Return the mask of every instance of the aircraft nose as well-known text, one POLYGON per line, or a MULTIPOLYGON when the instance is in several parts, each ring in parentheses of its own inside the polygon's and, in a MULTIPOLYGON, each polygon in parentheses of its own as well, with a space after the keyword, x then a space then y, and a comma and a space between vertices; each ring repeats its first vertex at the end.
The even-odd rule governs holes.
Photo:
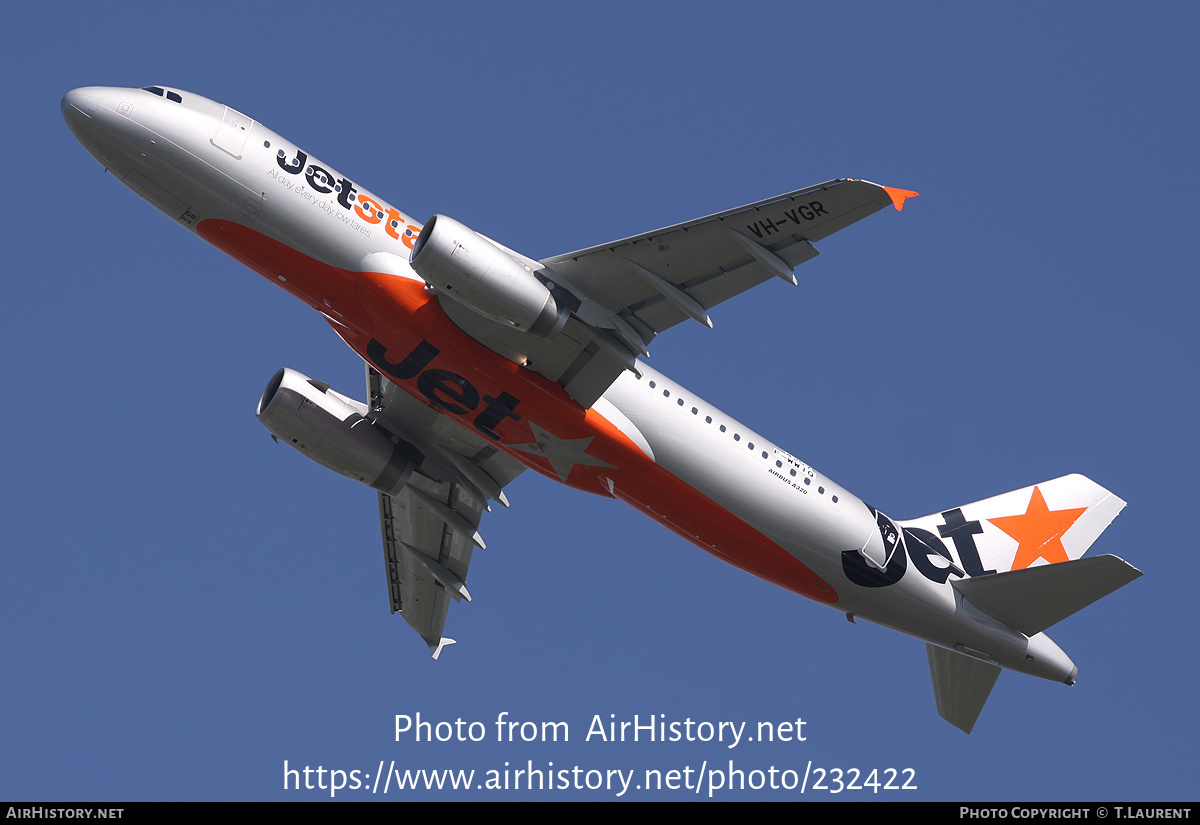
POLYGON ((93 116, 94 109, 101 101, 94 95, 88 94, 91 88, 85 87, 71 90, 62 98, 61 107, 64 118, 73 130, 79 125, 85 125, 93 116))
POLYGON ((119 117, 123 90, 110 87, 81 87, 68 92, 62 99, 61 108, 65 120, 76 137, 87 146, 101 136, 115 128, 120 128, 120 122, 128 120, 128 117, 119 117))
POLYGON ((65 119, 72 128, 78 125, 96 127, 98 120, 112 120, 112 115, 122 115, 127 118, 132 108, 129 103, 124 102, 132 90, 115 87, 90 86, 71 90, 62 98, 61 107, 65 119))
POLYGON ((112 169, 115 164, 123 167, 122 160, 129 156, 129 145, 131 141, 139 136, 139 128, 131 116, 132 107, 128 101, 131 90, 112 87, 79 87, 66 93, 62 99, 61 108, 66 123, 78 141, 107 168, 112 169))

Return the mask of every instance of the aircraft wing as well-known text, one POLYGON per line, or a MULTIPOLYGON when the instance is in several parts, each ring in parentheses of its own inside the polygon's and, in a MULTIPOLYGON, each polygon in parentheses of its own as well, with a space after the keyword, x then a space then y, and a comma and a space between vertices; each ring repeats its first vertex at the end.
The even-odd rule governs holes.
POLYGON ((584 406, 589 407, 624 369, 637 371, 635 360, 657 334, 689 318, 712 327, 707 310, 752 287, 776 277, 795 285, 794 268, 819 254, 811 244, 891 204, 900 210, 906 198, 917 193, 849 179, 835 180, 651 232, 535 262, 522 260, 571 294, 567 298, 577 302, 569 321, 555 334, 544 340, 503 327, 445 299, 441 305, 460 327, 492 349, 564 385, 567 392, 584 406))
POLYGON ((485 546, 478 529, 489 498, 508 504, 502 490, 525 467, 390 383, 368 365, 367 381, 370 415, 377 424, 417 447, 426 455, 418 472, 414 472, 408 484, 394 497, 379 492, 380 517, 390 606, 424 639, 435 659, 451 640, 442 635, 450 600, 471 600, 465 583, 474 548, 485 546))
POLYGON ((705 323, 705 310, 775 276, 795 285, 794 268, 819 254, 811 244, 893 203, 899 207, 911 193, 857 180, 836 180, 629 238, 547 259, 541 262, 569 287, 575 288, 646 335, 659 333, 690 317, 705 323))

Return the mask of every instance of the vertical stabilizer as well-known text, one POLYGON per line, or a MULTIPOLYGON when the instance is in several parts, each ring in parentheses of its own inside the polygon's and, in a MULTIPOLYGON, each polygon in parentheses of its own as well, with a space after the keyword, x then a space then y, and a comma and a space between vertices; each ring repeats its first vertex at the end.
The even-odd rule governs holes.
POLYGON ((917 519, 900 523, 907 529, 915 528, 954 546, 963 575, 973 577, 1079 559, 1125 506, 1124 501, 1084 476, 1073 474, 917 519))

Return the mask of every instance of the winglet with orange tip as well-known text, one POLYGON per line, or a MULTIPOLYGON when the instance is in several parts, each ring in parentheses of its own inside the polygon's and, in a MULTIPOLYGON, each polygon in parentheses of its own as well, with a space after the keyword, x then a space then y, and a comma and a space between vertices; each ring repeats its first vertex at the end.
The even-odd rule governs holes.
POLYGON ((883 186, 883 189, 889 196, 897 211, 903 211, 904 202, 907 198, 920 196, 918 192, 883 186))

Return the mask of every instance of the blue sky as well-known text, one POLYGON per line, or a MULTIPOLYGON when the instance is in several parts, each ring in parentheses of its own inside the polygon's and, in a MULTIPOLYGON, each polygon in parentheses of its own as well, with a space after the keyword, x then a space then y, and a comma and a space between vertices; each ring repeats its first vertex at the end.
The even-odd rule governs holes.
MULTIPOLYGON (((401 768, 639 770, 732 765, 739 770, 914 769, 917 791, 806 793, 805 799, 1170 800, 1196 797, 1195 537, 1187 531, 1195 505, 1196 311, 1195 13, 1183 4, 930 5, 538 4, 366 4, 337 13, 326 4, 189 9, 120 3, 65 12, 14 11, 17 39, 0 57, 10 101, 5 147, 8 320, 0 329, 5 356, 3 680, 0 797, 34 799, 327 799, 329 791, 283 791, 284 765, 375 773, 381 760, 401 768), (248 113, 419 219, 441 211, 531 257, 548 257, 837 177, 860 177, 922 192, 901 214, 883 212, 818 245, 823 255, 800 268, 798 289, 772 282, 713 311, 715 330, 685 324, 654 342, 652 364, 895 517, 908 518, 1081 471, 1130 502, 1091 552, 1120 554, 1147 575, 1052 630, 1080 669, 1074 689, 1005 672, 970 738, 937 718, 922 644, 821 607, 720 563, 628 508, 525 474, 508 491, 514 507, 490 516, 469 578, 474 603, 452 607, 447 629, 459 642, 437 662, 387 605, 374 494, 273 443, 252 412, 266 381, 284 365, 361 396, 362 364, 309 309, 168 221, 102 171, 61 122, 59 98, 74 86, 156 84, 192 90, 248 113), (592 719, 804 722, 804 742, 723 744, 584 741, 592 719), (486 724, 488 741, 428 743, 393 735, 395 715, 486 724), (494 720, 506 711, 512 721, 567 722, 570 742, 496 743, 494 720)), ((430 793, 433 799, 613 799, 613 791, 508 792, 430 793)), ((798 799, 796 791, 745 790, 716 798, 798 799)), ((696 798, 692 791, 632 791, 632 799, 696 798)))

